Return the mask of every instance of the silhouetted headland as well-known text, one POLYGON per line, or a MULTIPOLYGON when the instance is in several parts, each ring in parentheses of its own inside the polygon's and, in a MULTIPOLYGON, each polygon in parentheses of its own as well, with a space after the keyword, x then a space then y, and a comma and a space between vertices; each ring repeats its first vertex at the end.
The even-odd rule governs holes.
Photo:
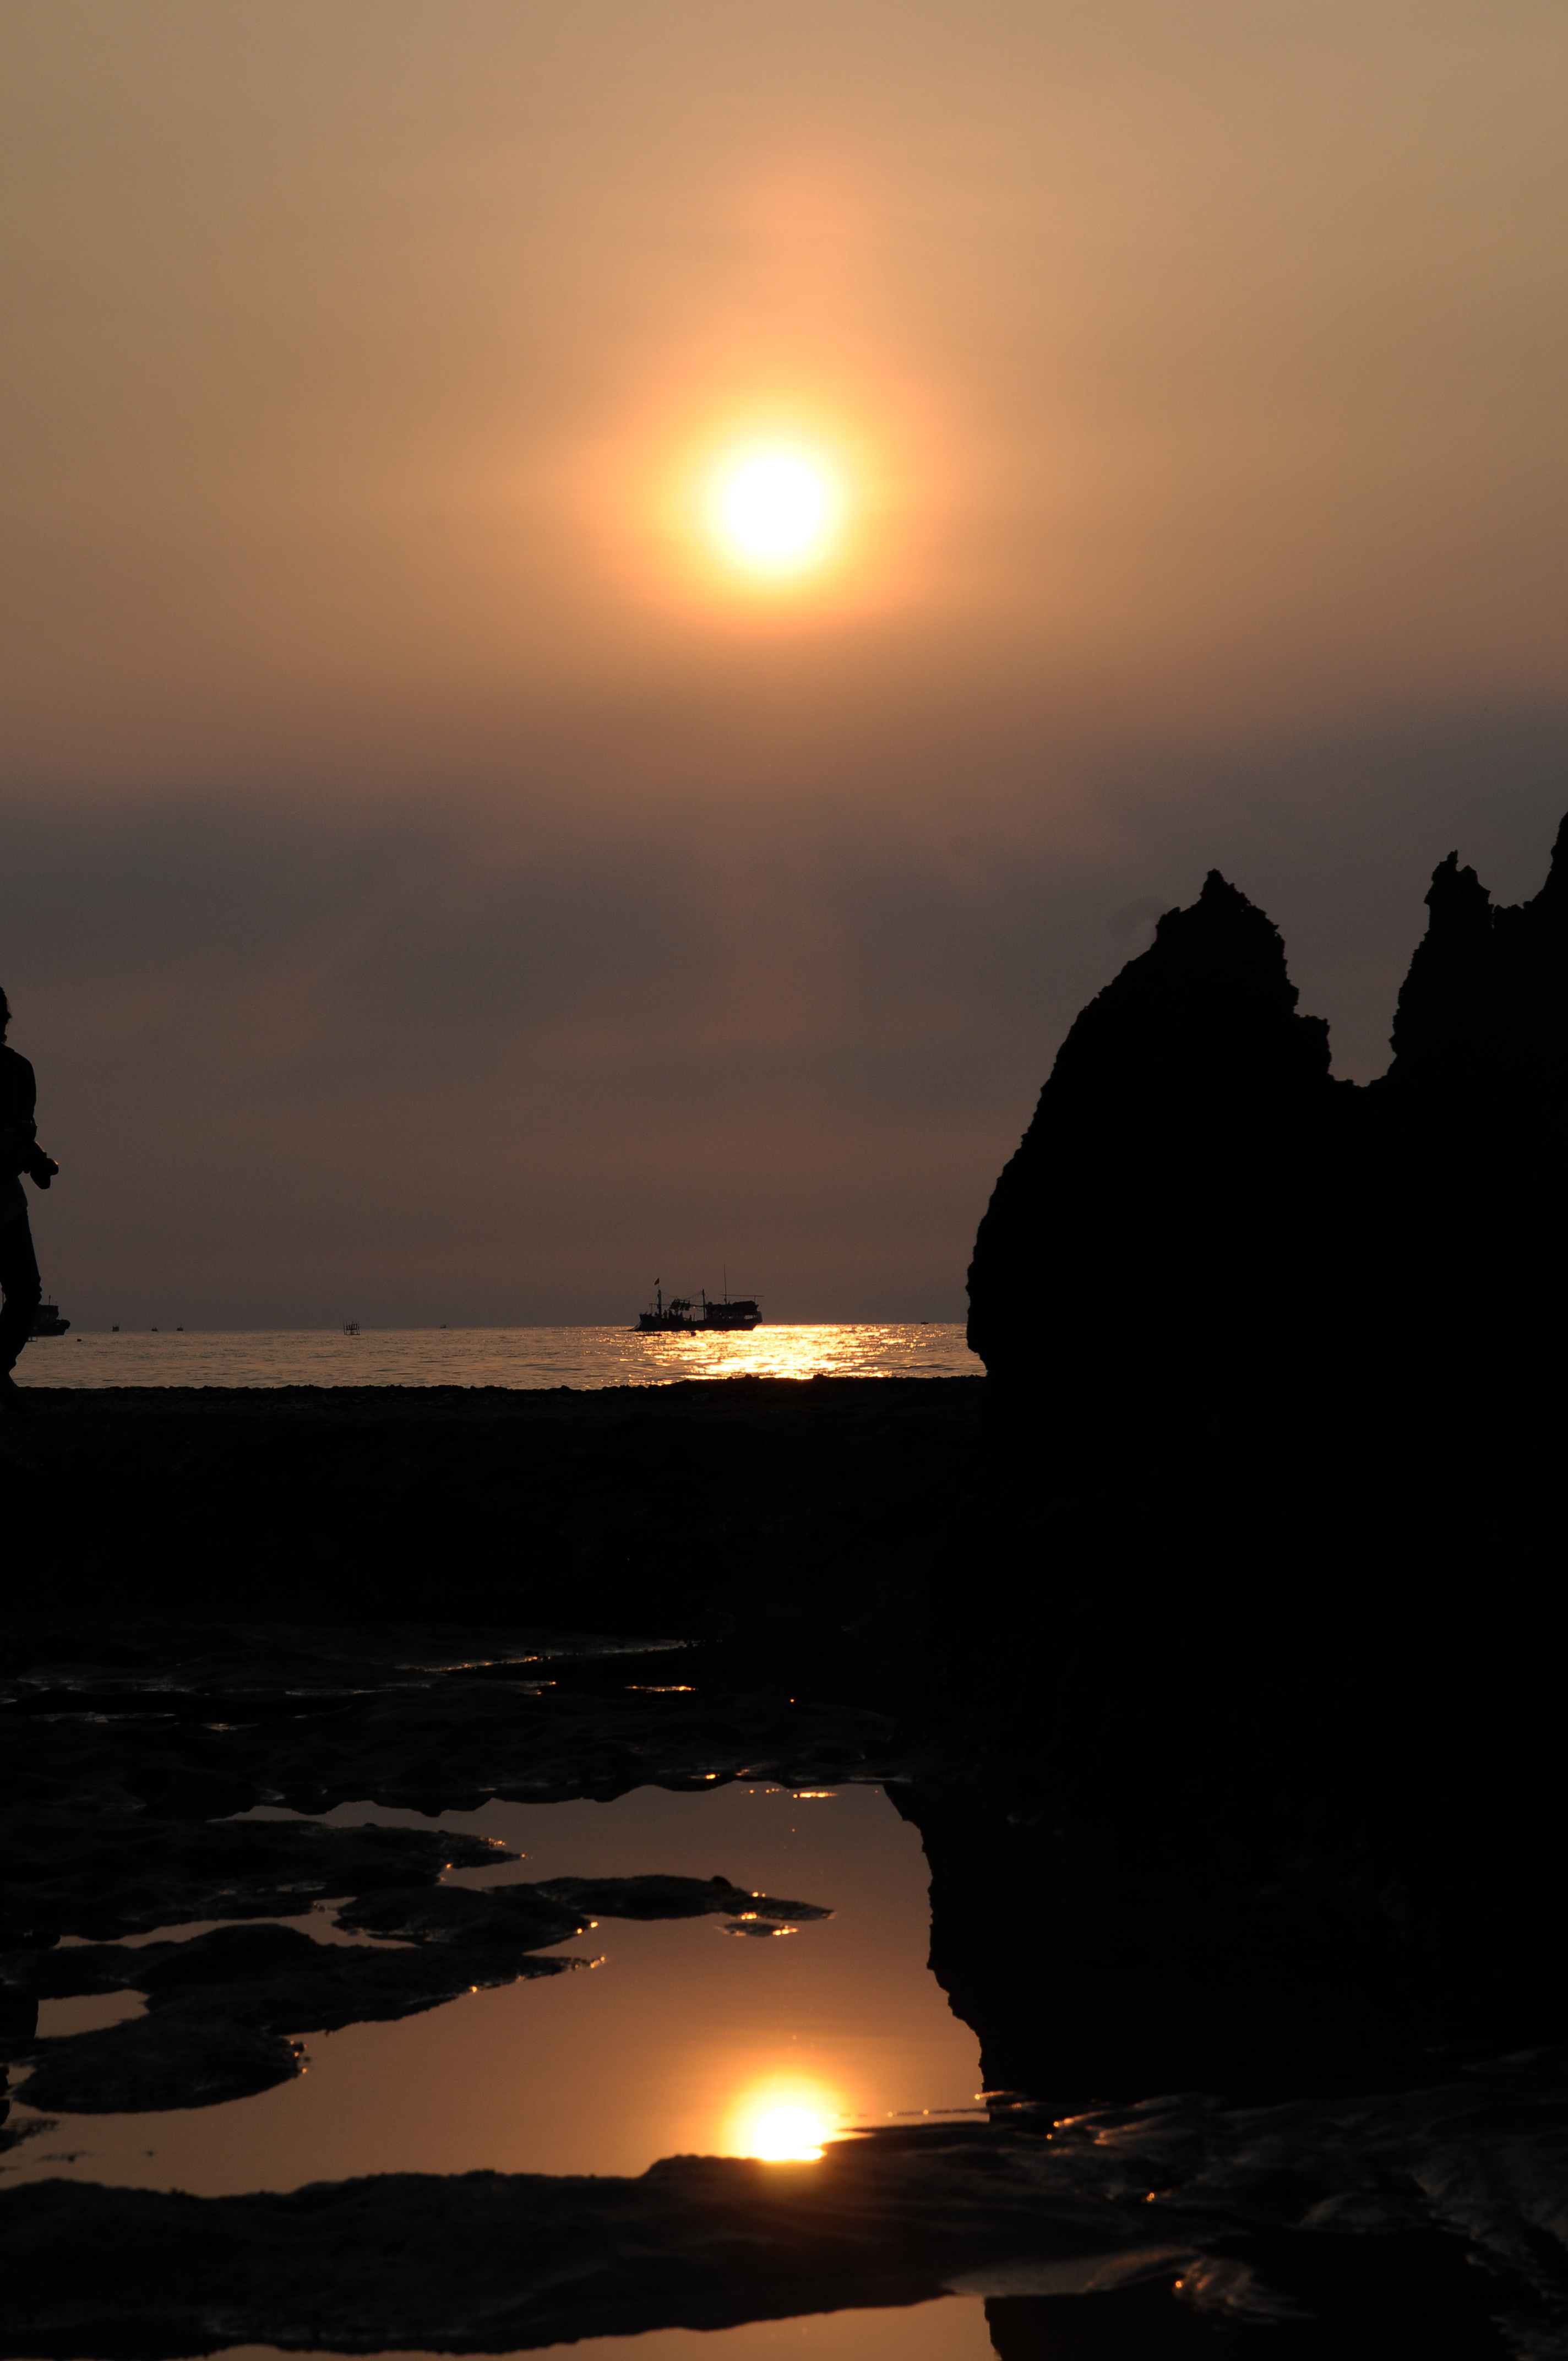
POLYGON ((1280 2090, 1421 2074, 1437 2057, 1542 2040, 1559 2021, 1550 1900, 1541 1880, 1563 1769, 1555 1669, 1562 1646, 1565 1530, 1563 1183, 1568 1084, 1568 821, 1543 889, 1523 907, 1498 909, 1453 855, 1432 877, 1430 926, 1399 996, 1389 1072, 1364 1088, 1331 1077, 1326 1027, 1299 1014, 1277 930, 1217 873, 1078 1017, 981 1225, 971 1270, 970 1338, 990 1371, 989 1585, 995 1653, 971 1652, 997 1749, 1017 1770, 1018 1798, 983 1837, 939 1795, 919 1804, 938 1901, 934 1956, 960 2008, 984 2017, 988 2078, 1033 2091, 1123 2091, 1166 2083, 1280 2090), (970 1935, 982 1894, 1022 1897, 1006 1959, 979 1959, 970 1935))
POLYGON ((1067 1037, 1019 1149, 1002 1174, 980 1228, 970 1274, 970 1340, 989 1371, 995 1405, 1063 1455, 1232 1436, 1305 1472, 1302 1425, 1326 1455, 1364 1455, 1388 1474, 1402 1453, 1459 1452, 1461 1482, 1511 1451, 1507 1427, 1524 1405, 1562 1399, 1564 1284, 1561 1212, 1568 1100, 1568 819, 1541 893, 1522 907, 1499 909, 1453 853, 1432 875, 1430 925, 1398 997, 1388 1072, 1366 1087, 1332 1078, 1327 1024, 1299 1014, 1279 932, 1237 889, 1212 872, 1196 904, 1161 917, 1154 943, 1089 1004, 1067 1037))

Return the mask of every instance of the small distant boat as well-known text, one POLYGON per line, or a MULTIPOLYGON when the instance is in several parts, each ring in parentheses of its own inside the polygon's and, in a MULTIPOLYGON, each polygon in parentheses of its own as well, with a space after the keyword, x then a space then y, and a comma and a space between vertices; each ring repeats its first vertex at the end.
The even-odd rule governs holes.
POLYGON ((71 1325, 71 1320, 61 1315, 57 1301, 41 1301, 36 1311, 30 1334, 34 1337, 59 1335, 67 1333, 71 1325))
POLYGON ((693 1304, 689 1299, 672 1297, 667 1306, 663 1297, 661 1285, 656 1281, 654 1303, 638 1315, 638 1332, 642 1334, 665 1333, 696 1334, 696 1328, 693 1304))
POLYGON ((637 1334, 696 1334, 753 1330, 760 1322, 759 1303, 756 1299, 729 1299, 727 1293, 723 1301, 711 1301, 700 1290, 700 1306, 691 1299, 674 1296, 666 1301, 663 1297, 660 1282, 656 1281, 653 1303, 638 1316, 637 1334))
POLYGON ((723 1301, 711 1301, 703 1295, 703 1315, 702 1326, 709 1330, 752 1330, 760 1323, 759 1302, 754 1299, 729 1299, 727 1294, 723 1301))
POLYGON ((348 1336, 357 1336, 361 1334, 360 1323, 355 1320, 344 1323, 343 1333, 348 1336))

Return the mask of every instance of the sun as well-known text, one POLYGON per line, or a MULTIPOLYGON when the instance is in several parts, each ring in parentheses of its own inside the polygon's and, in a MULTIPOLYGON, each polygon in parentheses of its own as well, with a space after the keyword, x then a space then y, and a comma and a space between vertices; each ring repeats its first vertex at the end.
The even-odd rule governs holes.
POLYGON ((831 555, 843 524, 844 495, 839 472, 826 455, 803 445, 779 444, 751 445, 727 455, 713 469, 707 505, 708 529, 720 553, 735 568, 764 580, 785 581, 814 570, 831 555))

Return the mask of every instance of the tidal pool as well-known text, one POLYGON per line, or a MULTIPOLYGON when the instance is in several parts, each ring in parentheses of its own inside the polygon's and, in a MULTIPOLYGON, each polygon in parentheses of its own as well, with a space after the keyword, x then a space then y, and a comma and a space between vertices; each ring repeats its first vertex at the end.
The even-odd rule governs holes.
MULTIPOLYGON (((983 2301, 978 2298, 954 2297, 912 2307, 848 2311, 753 2323, 723 2331, 655 2330, 625 2338, 595 2338, 532 2350, 529 2361, 994 2361, 994 2346, 988 2330, 983 2301)), ((335 2356, 285 2354, 269 2346, 230 2347, 224 2361, 335 2361, 335 2356)), ((378 2361, 435 2361, 435 2356, 413 2353, 378 2356, 378 2361)))
MULTIPOLYGON (((214 2196, 393 2171, 639 2175, 659 2158, 679 2154, 802 2156, 852 2127, 974 2108, 979 2095, 978 2040, 951 2013, 927 1966, 927 1878, 918 1837, 879 1788, 851 1785, 808 1795, 735 1784, 698 1795, 643 1788, 610 1803, 493 1804, 439 1820, 350 1803, 330 1816, 334 1822, 437 1826, 498 1838, 523 1857, 514 1863, 448 1873, 450 1883, 485 1885, 564 1876, 724 1875, 740 1887, 831 1907, 834 1916, 782 1932, 739 1938, 715 1917, 641 1923, 609 1919, 554 1951, 589 1963, 567 1974, 479 1991, 413 2017, 307 2036, 305 2072, 293 2081, 224 2105, 126 2115, 65 2115, 10 2153, 6 2180, 64 2176, 214 2196)), ((66 2031, 84 2004, 60 2001, 41 2029, 66 2031)), ((327 1937, 332 1905, 291 1922, 327 1937)), ((126 1999, 85 2006, 123 2015, 126 1999)))
MULTIPOLYGON (((428 1822, 419 1815, 348 1803, 328 1817, 334 1822, 446 1827, 499 1839, 522 1858, 493 1868, 449 1872, 447 1883, 483 1885, 570 1875, 722 1874, 742 1887, 831 1907, 833 1916, 779 1933, 738 1938, 715 1918, 645 1923, 609 1920, 556 1951, 591 1962, 572 1973, 472 1993, 412 2018, 309 2036, 300 2080, 216 2107, 113 2116, 60 2116, 9 2154, 5 2180, 65 2177, 216 2196, 392 2171, 636 2175, 674 2153, 801 2156, 857 2126, 974 2109, 979 2093, 978 2041, 952 2015, 927 1966, 927 1876, 918 1837, 880 1788, 852 1785, 808 1794, 736 1784, 693 1795, 641 1788, 611 1803, 496 1804, 428 1822)), ((908 2309, 819 2313, 714 2331, 663 2330, 550 2348, 582 2361, 981 2361, 992 2351, 980 2299, 957 2297, 908 2309)), ((126 2015, 140 2003, 118 1994, 45 2004, 40 2030, 62 2032, 126 2015)), ((326 1904, 289 1923, 337 1940, 326 1904)), ((235 2348, 235 2361, 272 2361, 262 2348, 235 2348)))
MULTIPOLYGON (((112 2116, 15 2111, 4 2176, 45 2241, 28 2264, 30 2319, 81 2315, 75 2286, 51 2290, 48 2225, 65 2223, 69 2257, 104 2252, 151 2293, 144 2316, 101 2348, 149 2361, 232 2331, 329 2340, 399 2361, 586 2325, 591 2337, 527 2349, 591 2361, 979 2361, 990 2355, 1160 2353, 1215 2334, 1249 2352, 1273 2295, 1318 2323, 1301 2349, 1502 2351, 1492 2312, 1505 2306, 1515 2351, 1559 2352, 1563 2059, 1545 2051, 1458 2069, 1433 2089, 1245 2105, 1194 2090, 1041 2122, 978 2105, 978 2047, 929 1974, 927 1867, 916 1834, 875 1786, 803 1792, 738 1784, 696 1794, 642 1789, 609 1804, 491 1805, 441 1825, 501 1840, 522 1858, 448 1872, 449 1887, 599 1880, 599 1907, 675 1899, 721 1915, 648 1921, 606 1918, 554 1949, 584 1966, 459 1996, 420 2015, 305 2036, 305 2074, 227 2104, 112 2116), (798 2314, 703 2330, 636 2323, 727 2317, 798 2301, 798 2314), (152 2191, 233 2197, 236 2206, 199 2219, 152 2191), (686 1883, 635 1895, 613 1881, 662 1874, 686 1883), (854 2131, 904 2124, 903 2136, 856 2143, 854 2131), (693 1886, 720 1878, 722 1902, 693 1886)), ((122 1991, 44 2001, 45 2035, 108 2023, 137 2002, 122 1991)), ((257 1831, 283 1854, 337 1840, 359 1861, 401 1839, 332 1839, 257 1831)), ((432 1823, 350 1802, 330 1816, 341 1826, 432 1823)), ((292 1923, 331 1943, 345 1940, 327 1899, 292 1923)), ((472 1924, 468 1896, 447 1894, 441 1923, 472 1924)), ((282 2361, 275 2346, 232 2345, 230 2361, 282 2361)))

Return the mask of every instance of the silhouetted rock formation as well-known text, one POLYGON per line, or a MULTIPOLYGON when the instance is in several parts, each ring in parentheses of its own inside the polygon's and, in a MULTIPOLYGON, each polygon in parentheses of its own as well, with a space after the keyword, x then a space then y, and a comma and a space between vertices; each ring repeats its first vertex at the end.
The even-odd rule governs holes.
POLYGON ((1324 1027, 1297 1015, 1279 938, 1266 917, 1215 875, 1077 1019, 981 1224, 971 1271, 971 1341, 990 1368, 992 1460, 974 1503, 975 1564, 991 1625, 967 1658, 948 1645, 932 1670, 968 1733, 973 1776, 902 1790, 933 1866, 934 1968, 981 2039, 988 2081, 1070 2102, 1168 2086, 1299 2092, 1424 2074, 1435 2050, 1535 2043, 1560 2025, 1551 1916, 1533 1862, 1551 1848, 1564 1763, 1555 1686, 1568 1557, 1563 1185, 1568 1090, 1568 824, 1545 888, 1522 908, 1498 910, 1453 856, 1433 877, 1431 924, 1400 997, 1391 1071, 1365 1088, 1331 1081, 1324 1027), (1005 1947, 976 1932, 988 1896, 1016 1897, 1005 1947))
POLYGON ((1530 903, 1496 909, 1472 868, 1461 870, 1454 851, 1435 870, 1426 903, 1432 916, 1398 997, 1392 1038, 1395 1059, 1386 1081, 1403 1095, 1434 1094, 1514 1117, 1542 1117, 1561 1129, 1568 1075, 1568 822, 1566 816, 1557 836, 1547 882, 1530 903))
POLYGON ((1563 1388, 1561 1329, 1568 1306, 1562 1238, 1564 1163, 1568 1149, 1568 818, 1563 821, 1543 889, 1522 906, 1494 908, 1477 876, 1453 853, 1435 871, 1427 900, 1431 917, 1398 1001, 1390 1071, 1363 1094, 1372 1145, 1363 1215, 1376 1259, 1367 1294, 1384 1336, 1395 1343, 1414 1407, 1432 1429, 1462 1434, 1471 1458, 1494 1461, 1520 1418, 1537 1425, 1563 1388))
POLYGON ((1202 1402, 1214 1409, 1235 1381, 1276 1367, 1316 1295, 1312 1187, 1334 1129, 1343 1087, 1331 1080, 1327 1024, 1298 1015, 1280 937, 1269 919, 1214 872, 1193 907, 1165 914, 1150 950, 1128 964, 1080 1016, 1063 1045, 1022 1146, 1002 1174, 978 1236, 970 1275, 970 1339, 997 1387, 1032 1399, 1058 1431, 1117 1425, 1130 1414, 1166 1418, 1202 1402))
POLYGON ((1069 1453, 1086 1441, 1103 1448, 1240 1419, 1262 1433, 1288 1416, 1354 1429, 1358 1415, 1419 1431, 1492 1420, 1486 1403, 1562 1381, 1548 1369, 1548 1337, 1563 1307, 1560 1211, 1568 1085, 1568 819, 1543 889, 1523 907, 1499 909, 1453 853, 1433 873, 1430 925, 1399 997, 1389 1073, 1365 1089, 1331 1080, 1326 1024, 1299 1016, 1280 938, 1265 915, 1213 872, 1196 904, 1161 918, 1155 941, 1090 1004, 1069 1032, 1019 1150, 1002 1173, 978 1235, 970 1278, 970 1336, 1003 1405, 1038 1412, 1041 1436, 1069 1453))

